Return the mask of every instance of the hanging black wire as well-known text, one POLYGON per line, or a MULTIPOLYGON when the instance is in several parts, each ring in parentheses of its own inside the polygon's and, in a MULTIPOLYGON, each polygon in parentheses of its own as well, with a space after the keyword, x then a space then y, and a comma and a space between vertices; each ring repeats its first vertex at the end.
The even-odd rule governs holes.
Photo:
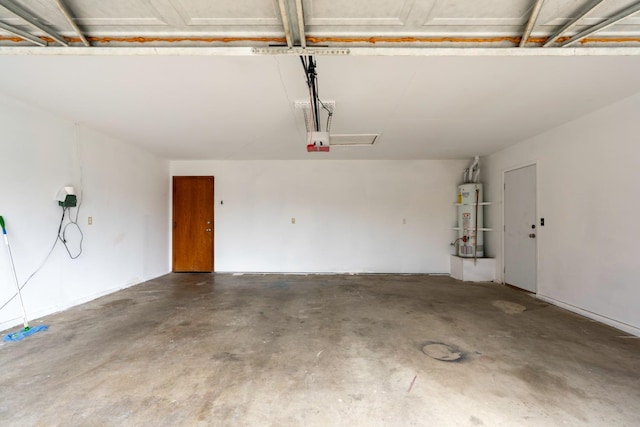
POLYGON ((318 96, 318 100, 322 107, 326 110, 328 115, 327 118, 326 126, 325 128, 328 133, 330 129, 330 127, 331 121, 333 113, 333 111, 324 104, 320 98, 319 93, 319 85, 317 81, 316 82, 316 92, 318 96))
MULTIPOLYGON (((69 213, 69 221, 62 230, 62 235, 59 229, 58 236, 59 240, 62 242, 70 258, 74 260, 78 258, 82 253, 82 245, 84 236, 82 231, 78 223, 78 214, 74 220, 71 216, 71 213, 69 213), (67 243, 67 230, 70 226, 76 228, 80 236, 79 247, 77 254, 73 255, 67 243)), ((63 208, 63 219, 65 211, 70 208, 63 208)))
POLYGON ((320 120, 320 107, 326 110, 328 114, 326 129, 327 133, 329 130, 330 121, 333 113, 321 100, 319 96, 317 75, 315 58, 312 56, 300 56, 301 61, 305 74, 306 82, 310 92, 310 113, 311 111, 314 129, 317 133, 321 131, 320 120))

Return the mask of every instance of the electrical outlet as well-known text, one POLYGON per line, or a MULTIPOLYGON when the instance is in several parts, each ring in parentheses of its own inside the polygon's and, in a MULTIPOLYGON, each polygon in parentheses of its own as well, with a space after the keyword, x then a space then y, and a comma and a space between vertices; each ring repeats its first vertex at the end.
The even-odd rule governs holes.
POLYGON ((292 217, 291 220, 291 224, 295 224, 296 223, 296 219, 292 217))
POLYGON ((93 221, 92 216, 89 216, 88 219, 88 225, 92 225, 93 221))
POLYGON ((407 223, 407 220, 404 218, 403 217, 402 223, 405 224, 407 223))

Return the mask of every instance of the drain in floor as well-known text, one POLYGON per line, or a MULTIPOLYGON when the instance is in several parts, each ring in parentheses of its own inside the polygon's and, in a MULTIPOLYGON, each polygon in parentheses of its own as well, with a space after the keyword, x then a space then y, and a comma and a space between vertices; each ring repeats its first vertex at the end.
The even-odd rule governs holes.
POLYGON ((459 350, 449 345, 442 343, 433 342, 425 344, 422 348, 422 352, 426 355, 436 360, 451 362, 458 361, 463 358, 463 353, 459 350))

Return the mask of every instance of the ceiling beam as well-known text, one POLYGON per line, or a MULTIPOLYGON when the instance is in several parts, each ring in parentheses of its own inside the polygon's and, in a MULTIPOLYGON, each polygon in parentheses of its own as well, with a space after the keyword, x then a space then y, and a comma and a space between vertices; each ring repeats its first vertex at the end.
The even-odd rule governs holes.
POLYGON ((634 14, 640 10, 640 2, 638 2, 633 5, 611 17, 602 22, 583 31, 575 35, 560 46, 566 47, 570 46, 589 36, 590 35, 609 27, 626 18, 634 14))
POLYGON ((287 45, 289 48, 293 47, 293 42, 291 32, 290 22, 289 17, 289 13, 286 2, 285 0, 278 0, 278 3, 280 11, 283 26, 287 43, 287 45))
POLYGON ((302 0, 295 0, 296 9, 297 15, 300 44, 302 48, 306 48, 306 41, 305 26, 304 15, 303 11, 302 0))
POLYGON ((530 36, 543 4, 545 0, 535 0, 535 2, 524 32, 519 44, 519 47, 524 47, 526 44, 530 36))
POLYGON ((29 33, 4 23, 0 21, 0 28, 23 39, 31 42, 37 45, 42 46, 47 46, 47 42, 29 33))
MULTIPOLYGON (((640 56, 640 47, 575 47, 559 49, 522 49, 517 47, 507 48, 432 48, 428 49, 412 47, 365 47, 333 48, 340 52, 331 54, 331 48, 318 48, 310 47, 306 49, 296 48, 288 49, 283 47, 270 54, 283 56, 302 55, 334 56, 339 55, 362 56, 404 56, 427 57, 468 57, 472 56, 489 57, 565 57, 586 56, 593 57, 622 56, 640 56)), ((51 46, 45 49, 32 46, 0 46, 0 56, 57 56, 61 55, 70 56, 76 55, 81 56, 253 56, 270 53, 256 53, 255 48, 247 47, 165 47, 161 48, 153 47, 76 47, 72 49, 56 46, 51 46)))
POLYGON ((51 38, 61 45, 66 46, 70 44, 61 37, 53 32, 45 26, 37 21, 30 13, 18 6, 15 2, 7 0, 0 0, 0 6, 1 6, 13 14, 27 22, 31 26, 41 31, 47 36, 51 38))
POLYGON ((73 17, 70 11, 65 3, 61 0, 55 0, 59 8, 69 23, 78 35, 85 47, 90 47, 90 44, 83 34, 82 32, 75 22, 73 17))
POLYGON ((595 0, 583 10, 580 14, 569 21, 569 22, 553 35, 547 39, 547 40, 543 45, 543 47, 547 47, 554 43, 554 41, 558 38, 564 33, 575 26, 580 20, 593 10, 605 0, 595 0))

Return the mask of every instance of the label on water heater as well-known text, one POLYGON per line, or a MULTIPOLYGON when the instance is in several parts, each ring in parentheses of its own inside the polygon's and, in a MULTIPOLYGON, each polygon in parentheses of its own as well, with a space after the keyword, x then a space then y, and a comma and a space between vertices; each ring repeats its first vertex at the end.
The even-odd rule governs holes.
POLYGON ((469 229, 470 227, 470 220, 471 214, 469 213, 462 213, 462 229, 465 230, 469 229))

